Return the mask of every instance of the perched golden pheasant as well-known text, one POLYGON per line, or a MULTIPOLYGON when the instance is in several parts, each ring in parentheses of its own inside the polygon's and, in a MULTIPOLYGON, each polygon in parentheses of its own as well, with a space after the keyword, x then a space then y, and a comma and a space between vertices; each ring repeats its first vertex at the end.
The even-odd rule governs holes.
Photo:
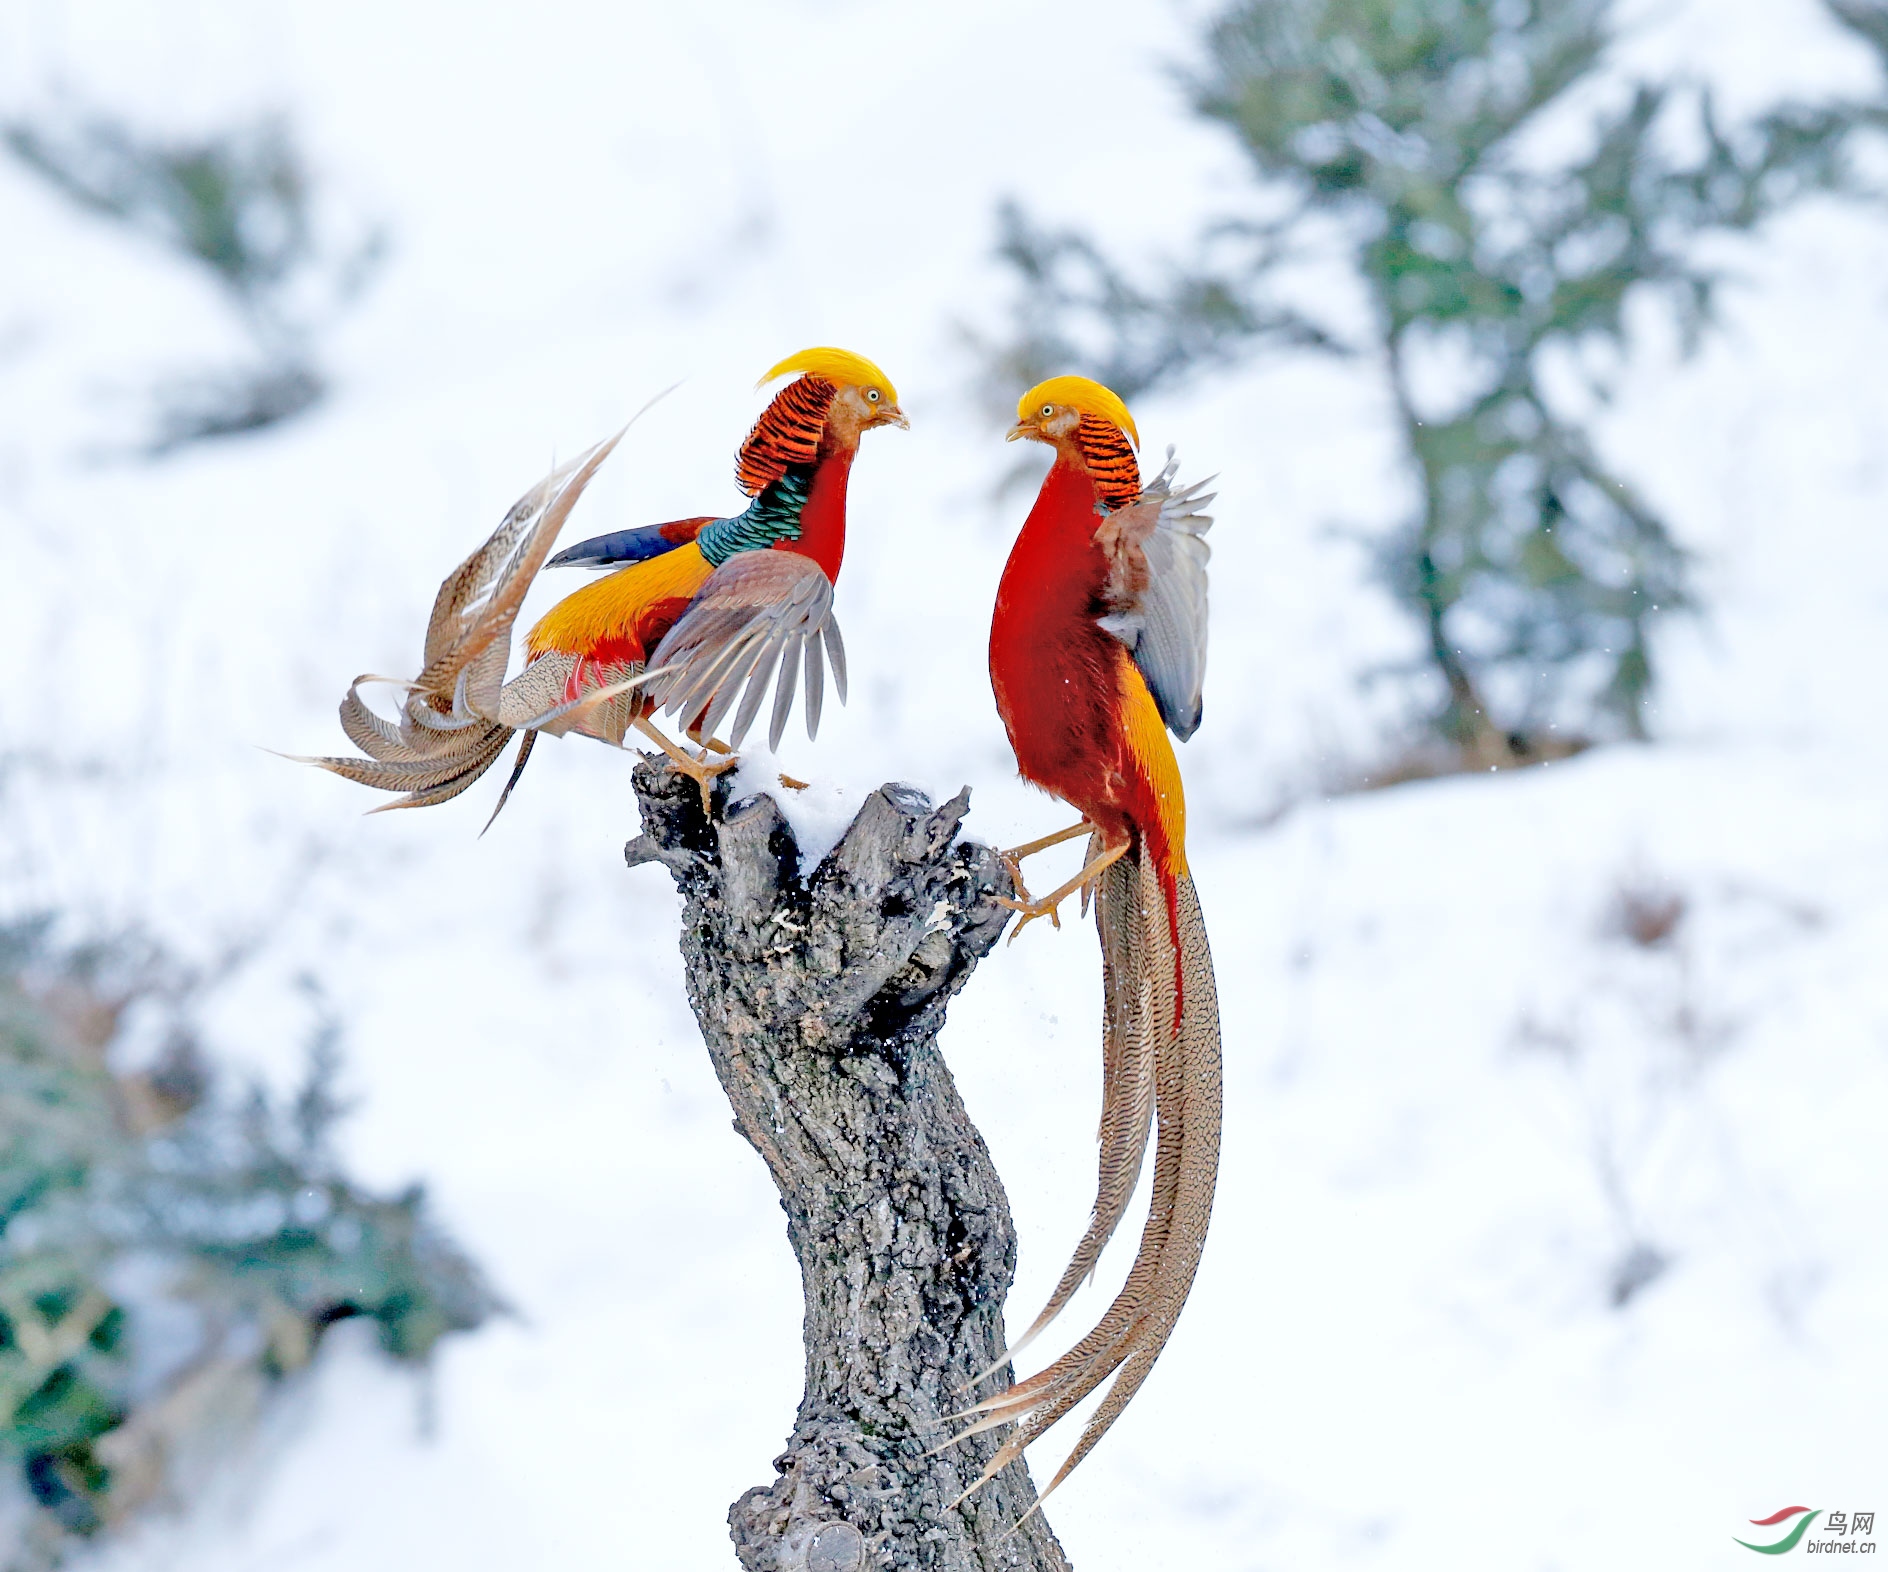
POLYGON ((368 757, 305 760, 364 785, 406 794, 379 810, 433 805, 459 795, 491 767, 516 731, 523 739, 494 818, 519 779, 538 734, 579 733, 620 745, 631 729, 650 739, 700 784, 706 809, 712 777, 727 768, 773 684, 770 745, 778 746, 803 671, 808 736, 818 733, 827 656, 841 702, 847 693, 844 649, 833 613, 833 588, 844 554, 848 476, 862 433, 879 425, 908 426, 891 383, 873 363, 844 350, 814 347, 778 363, 757 384, 800 373, 769 402, 739 450, 736 477, 751 503, 737 516, 693 518, 598 536, 549 559, 550 566, 580 564, 616 570, 556 603, 526 636, 526 665, 506 682, 512 624, 566 517, 621 433, 548 476, 515 504, 493 535, 442 584, 427 628, 422 674, 408 683, 399 722, 384 720, 361 702, 358 677, 339 708, 343 729, 368 757), (659 709, 680 717, 703 751, 694 757, 653 724, 659 709), (713 736, 732 711, 731 746, 713 736))
POLYGON ((1184 793, 1168 730, 1185 740, 1199 726, 1206 642, 1206 483, 1174 490, 1174 459, 1143 489, 1135 454, 1139 434, 1125 405, 1112 391, 1085 378, 1065 375, 1025 393, 1009 436, 1048 443, 1056 457, 1001 576, 992 625, 989 666, 996 700, 1023 776, 1079 809, 1082 822, 1005 854, 1019 893, 1020 929, 1076 892, 1093 894, 1103 959, 1104 1024, 1098 1191, 1089 1226, 1043 1312, 1005 1359, 1036 1339, 1090 1274, 1131 1200, 1157 1120, 1150 1212, 1126 1284, 1093 1331, 1051 1366, 974 1406, 972 1431, 1014 1421, 1019 1427, 971 1489, 984 1483, 1113 1374, 1114 1382, 1043 1496, 1060 1484, 1115 1421, 1147 1376, 1174 1329, 1200 1261, 1216 1183, 1221 1117, 1220 1031, 1208 938, 1186 860, 1184 793), (1020 859, 1082 834, 1089 852, 1077 877, 1040 900, 1024 891, 1020 859))

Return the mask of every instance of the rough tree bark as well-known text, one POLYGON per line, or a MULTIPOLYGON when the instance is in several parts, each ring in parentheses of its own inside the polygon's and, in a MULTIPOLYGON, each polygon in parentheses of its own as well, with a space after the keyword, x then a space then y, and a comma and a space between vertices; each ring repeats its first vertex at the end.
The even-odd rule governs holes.
POLYGON ((1013 1277, 1017 1244, 1007 1201, 986 1146, 968 1117, 935 1042, 949 1000, 998 938, 1008 913, 991 899, 1010 885, 992 849, 956 838, 969 790, 937 810, 914 788, 889 784, 868 798, 841 843, 802 881, 796 839, 771 797, 757 796, 705 819, 694 782, 647 764, 634 771, 644 833, 625 848, 628 863, 667 866, 686 901, 681 933, 689 996, 739 1130, 763 1157, 779 1189, 804 1287, 805 1394, 775 1482, 746 1491, 728 1514, 737 1557, 748 1572, 861 1572, 878 1568, 1045 1572, 1070 1566, 1040 1512, 1017 1528, 1037 1496, 1020 1461, 957 1510, 950 1506, 998 1446, 987 1432, 928 1457, 956 1428, 944 1418, 965 1405, 958 1389, 1002 1352, 1002 1307, 1013 1277))

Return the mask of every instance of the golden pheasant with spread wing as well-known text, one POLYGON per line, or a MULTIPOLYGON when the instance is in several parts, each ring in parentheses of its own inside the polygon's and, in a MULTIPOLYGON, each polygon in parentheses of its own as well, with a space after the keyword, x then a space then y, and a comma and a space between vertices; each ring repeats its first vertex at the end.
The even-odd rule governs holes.
POLYGON ((398 722, 379 717, 362 702, 358 677, 340 706, 341 726, 368 757, 306 760, 364 785, 405 794, 382 809, 427 806, 456 797, 488 770, 517 732, 523 739, 494 817, 518 781, 538 735, 576 732, 619 745, 632 730, 652 741, 700 784, 706 809, 712 777, 726 768, 773 686, 770 745, 777 747, 803 675, 808 737, 817 735, 828 658, 841 702, 847 693, 844 648, 833 612, 833 591, 845 550, 847 481, 863 432, 882 425, 908 426, 891 383, 872 362, 842 349, 814 348, 781 361, 758 384, 798 372, 759 416, 737 454, 737 479, 750 504, 733 517, 702 516, 603 535, 550 557, 556 534, 621 433, 550 475, 517 502, 491 537, 441 585, 426 634, 423 672, 409 683, 398 722), (526 635, 526 664, 507 682, 511 629, 526 592, 542 567, 575 564, 615 570, 555 604, 526 635), (659 710, 680 718, 702 751, 694 757, 654 725, 659 710), (729 745, 713 735, 732 716, 729 745))
POLYGON ((1009 437, 1048 443, 1056 457, 1002 573, 992 624, 989 665, 996 701, 1023 776, 1077 808, 1081 823, 1005 854, 1020 897, 1018 930, 1076 893, 1093 894, 1103 959, 1104 1025, 1098 1192, 1090 1223, 1048 1304, 1006 1360, 1039 1335, 1091 1273, 1132 1198, 1156 1123, 1150 1212, 1126 1283, 1093 1331, 1048 1368, 975 1405, 973 1431, 1012 1421, 1019 1426, 976 1484, 986 1481, 1111 1376, 1115 1379, 1044 1498, 1093 1448, 1141 1386, 1173 1331, 1201 1259, 1216 1181, 1221 1120, 1221 1063, 1216 991, 1205 927, 1186 859, 1184 796, 1168 731, 1185 740, 1199 726, 1206 642, 1206 483, 1175 490, 1173 457, 1152 484, 1141 485, 1134 420, 1115 393, 1085 378, 1065 375, 1025 393, 1009 437), (1044 898, 1030 898, 1022 883, 1021 858, 1083 834, 1089 851, 1079 875, 1044 898))

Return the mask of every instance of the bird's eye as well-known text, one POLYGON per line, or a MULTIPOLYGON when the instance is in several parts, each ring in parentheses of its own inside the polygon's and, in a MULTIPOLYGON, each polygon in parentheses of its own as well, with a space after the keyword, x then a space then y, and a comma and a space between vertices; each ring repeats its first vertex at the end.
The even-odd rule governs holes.
POLYGON ((1041 416, 1048 419, 1053 413, 1053 405, 1044 405, 1041 411, 1041 416))
POLYGON ((868 401, 876 403, 880 401, 881 395, 877 389, 871 388, 866 391, 866 397, 868 401))

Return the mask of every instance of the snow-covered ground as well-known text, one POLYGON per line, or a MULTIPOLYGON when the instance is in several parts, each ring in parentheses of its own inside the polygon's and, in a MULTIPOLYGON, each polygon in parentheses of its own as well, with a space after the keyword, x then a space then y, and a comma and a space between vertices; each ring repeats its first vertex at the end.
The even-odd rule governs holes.
MULTIPOLYGON (((1230 148, 1184 116, 1169 74, 1187 13, 1153 5, 884 7, 843 0, 691 7, 15 0, 0 17, 0 103, 40 102, 51 84, 178 130, 286 108, 341 208, 389 224, 392 260, 329 342, 337 396, 303 422, 148 465, 87 459, 130 435, 139 386, 235 341, 208 287, 0 162, 0 746, 15 756, 0 812, 0 902, 152 924, 194 954, 266 925, 268 947, 219 1009, 218 1037, 272 1076, 295 1070, 307 968, 348 1022, 351 1163, 386 1185, 419 1176, 519 1313, 447 1348, 425 1394, 346 1337, 198 1504, 96 1558, 100 1572, 728 1566, 726 1503, 767 1474, 799 1394, 799 1288, 766 1175, 730 1125, 683 1000, 667 877, 619 863, 634 817, 623 758, 581 741, 542 749, 505 816, 477 840, 497 779, 444 810, 360 820, 365 793, 262 752, 338 749, 332 706, 356 671, 411 672, 436 583, 535 478, 682 376, 598 478, 569 535, 734 506, 729 453, 757 407, 753 376, 806 342, 854 346, 895 379, 914 428, 867 439, 839 603, 854 667, 853 703, 779 761, 831 799, 891 779, 975 792, 971 832, 1002 844, 1059 825, 1061 810, 1016 784, 982 671, 989 602, 1029 488, 967 400, 958 322, 994 327, 1003 280, 987 266, 993 201, 1007 191, 1138 253, 1178 240, 1239 176, 1230 148)), ((1393 706, 1357 674, 1410 646, 1340 529, 1393 517, 1405 485, 1369 367, 1287 358, 1137 410, 1148 443, 1221 475, 1207 725, 1182 754, 1194 802, 1192 858, 1218 953, 1228 1046, 1227 1160, 1204 1273, 1160 1372, 1050 1512, 1081 1568, 1736 1566, 1732 1532, 1780 1506, 1886 1507, 1888 1008, 1888 740, 1879 685, 1888 629, 1888 219, 1819 205, 1739 253, 1724 333, 1683 363, 1651 320, 1601 441, 1698 554, 1707 616, 1667 637, 1656 743, 1526 772, 1326 800, 1312 785, 1370 750, 1393 706), (1646 947, 1620 930, 1678 901, 1671 938, 1646 947), (1611 1290, 1633 1253, 1664 1267, 1617 1309, 1611 1290)), ((1016 1309, 1031 1312, 1059 1271, 1089 1201, 1099 987, 1092 934, 1035 930, 985 964, 954 1008, 945 1049, 1009 1186, 1023 1241, 1016 1309)), ((1732 107, 1873 78, 1805 0, 1648 4, 1633 54, 1710 75, 1732 107)))

